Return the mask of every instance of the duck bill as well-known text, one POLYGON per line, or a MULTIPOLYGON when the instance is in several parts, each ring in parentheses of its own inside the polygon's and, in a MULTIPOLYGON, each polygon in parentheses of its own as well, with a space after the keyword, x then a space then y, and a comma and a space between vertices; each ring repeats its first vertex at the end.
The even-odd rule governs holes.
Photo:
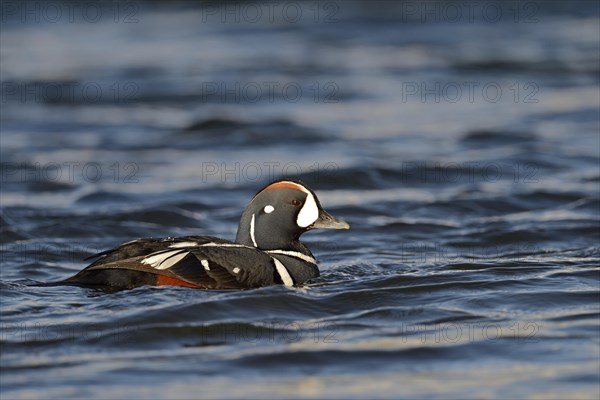
POLYGON ((309 229, 349 229, 350 227, 348 223, 340 219, 335 218, 325 211, 321 209, 319 212, 319 216, 313 224, 309 226, 309 229))

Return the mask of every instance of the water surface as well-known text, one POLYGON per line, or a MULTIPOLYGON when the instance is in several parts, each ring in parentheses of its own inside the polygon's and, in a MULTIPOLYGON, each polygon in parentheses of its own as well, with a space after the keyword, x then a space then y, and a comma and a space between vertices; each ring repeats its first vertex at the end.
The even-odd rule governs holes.
POLYGON ((107 5, 98 22, 88 22, 79 11, 56 22, 23 18, 19 13, 3 20, 0 39, 2 80, 1 151, 2 160, 0 378, 2 398, 242 398, 254 397, 375 398, 597 398, 599 394, 600 169, 598 4, 586 2, 530 2, 476 3, 473 17, 451 18, 441 2, 430 2, 435 14, 426 14, 421 3, 297 2, 302 17, 276 13, 270 18, 263 3, 254 3, 264 14, 256 20, 238 4, 229 15, 221 9, 179 4, 125 3, 115 19, 115 6, 107 5), (261 186, 279 177, 301 178, 316 190, 326 210, 351 222, 351 231, 311 232, 303 236, 319 260, 322 276, 301 288, 270 287, 244 291, 207 291, 168 287, 146 287, 111 294, 73 287, 34 288, 28 284, 62 279, 85 267, 84 257, 133 238, 207 234, 233 239, 243 207, 261 186), (502 7, 497 21, 480 13, 488 5, 502 7))

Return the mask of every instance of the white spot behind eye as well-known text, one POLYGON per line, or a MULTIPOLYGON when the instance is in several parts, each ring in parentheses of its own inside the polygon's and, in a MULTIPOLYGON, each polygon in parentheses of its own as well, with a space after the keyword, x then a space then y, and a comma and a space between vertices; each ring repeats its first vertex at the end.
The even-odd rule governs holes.
POLYGON ((272 205, 268 205, 264 207, 264 212, 268 214, 274 211, 274 207, 272 205))

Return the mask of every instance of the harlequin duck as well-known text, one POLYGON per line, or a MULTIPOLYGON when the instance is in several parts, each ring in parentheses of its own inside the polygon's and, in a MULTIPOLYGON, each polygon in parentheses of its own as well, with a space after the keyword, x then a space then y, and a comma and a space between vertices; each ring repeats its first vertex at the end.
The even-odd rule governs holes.
POLYGON ((335 218, 323 210, 314 192, 300 181, 280 180, 267 185, 254 196, 242 214, 235 242, 208 236, 189 236, 173 238, 143 239, 127 242, 116 248, 93 255, 87 259, 98 258, 93 263, 72 277, 60 282, 62 284, 115 289, 127 289, 145 285, 165 285, 212 289, 253 288, 277 284, 292 286, 319 276, 317 263, 308 247, 298 239, 306 231, 317 228, 340 229, 350 229, 346 222, 335 218))

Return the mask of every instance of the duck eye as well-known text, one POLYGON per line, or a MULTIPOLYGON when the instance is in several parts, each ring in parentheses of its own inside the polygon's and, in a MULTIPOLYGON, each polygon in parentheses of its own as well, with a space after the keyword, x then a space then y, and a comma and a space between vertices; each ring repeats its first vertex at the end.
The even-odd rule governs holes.
POLYGON ((300 206, 302 204, 300 200, 296 199, 293 199, 291 202, 292 205, 296 206, 300 206))

